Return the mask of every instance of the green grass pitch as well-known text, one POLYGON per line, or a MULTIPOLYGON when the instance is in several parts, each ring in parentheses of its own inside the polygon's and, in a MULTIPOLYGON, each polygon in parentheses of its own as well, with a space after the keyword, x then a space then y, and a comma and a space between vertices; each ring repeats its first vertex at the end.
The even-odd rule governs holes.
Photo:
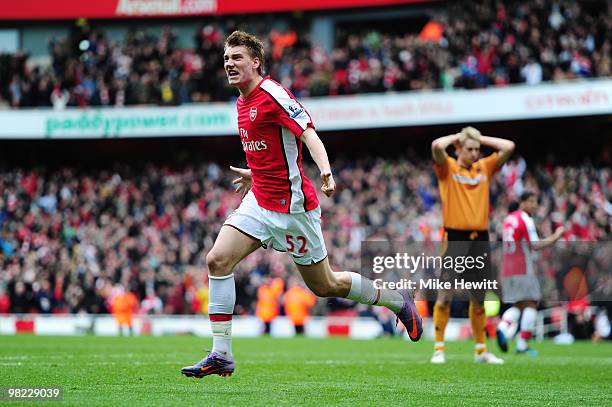
MULTIPOLYGON (((475 365, 472 361, 472 342, 447 343, 447 364, 436 366, 429 364, 432 342, 411 343, 397 338, 366 341, 343 339, 235 339, 234 345, 237 369, 231 378, 210 376, 200 380, 181 376, 178 369, 201 358, 212 339, 191 337, 74 337, 0 336, 0 387, 55 386, 64 388, 63 402, 44 402, 48 405, 126 406, 213 405, 218 406, 251 405, 414 405, 559 406, 609 405, 612 392, 612 343, 577 343, 571 346, 558 346, 548 342, 534 346, 541 351, 537 358, 507 354, 505 366, 475 365)), ((5 405, 33 405, 39 402, 0 402, 5 405)), ((495 344, 490 342, 488 347, 499 354, 495 344)))

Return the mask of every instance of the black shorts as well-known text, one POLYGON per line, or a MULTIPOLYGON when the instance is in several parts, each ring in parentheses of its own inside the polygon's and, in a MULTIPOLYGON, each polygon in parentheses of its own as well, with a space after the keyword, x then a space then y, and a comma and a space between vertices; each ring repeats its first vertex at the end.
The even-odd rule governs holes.
POLYGON ((486 292, 491 289, 493 280, 491 269, 491 251, 488 231, 465 231, 445 228, 445 236, 443 250, 444 265, 441 277, 442 281, 451 281, 454 290, 467 290, 475 299, 483 300, 486 292))

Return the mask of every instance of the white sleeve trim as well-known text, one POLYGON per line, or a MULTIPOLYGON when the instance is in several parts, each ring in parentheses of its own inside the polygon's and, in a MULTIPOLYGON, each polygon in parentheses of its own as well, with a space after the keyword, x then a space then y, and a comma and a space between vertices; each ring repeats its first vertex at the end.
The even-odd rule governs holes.
POLYGON ((533 220, 527 213, 523 212, 521 212, 521 216, 526 226, 527 231, 529 240, 531 242, 537 242, 539 241, 539 237, 533 220))
POLYGON ((273 98, 288 115, 292 119, 299 125, 302 130, 306 130, 311 120, 305 109, 296 99, 292 98, 289 94, 283 87, 268 78, 267 80, 263 81, 260 87, 273 98))

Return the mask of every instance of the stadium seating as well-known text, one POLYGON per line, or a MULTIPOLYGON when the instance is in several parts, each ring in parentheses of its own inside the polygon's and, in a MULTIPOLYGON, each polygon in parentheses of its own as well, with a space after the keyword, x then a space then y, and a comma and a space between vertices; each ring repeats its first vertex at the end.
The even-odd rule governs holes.
MULTIPOLYGON (((0 184, 1 266, 4 271, 0 277, 0 305, 12 312, 77 312, 100 313, 108 311, 106 300, 117 282, 137 292, 145 306, 144 312, 177 314, 202 312, 202 298, 206 297, 204 254, 211 248, 215 236, 225 218, 240 202, 230 185, 231 175, 224 176, 217 162, 207 162, 174 168, 152 163, 139 169, 127 166, 85 171, 74 168, 16 168, 3 170, 0 184)), ((324 229, 332 264, 343 269, 359 270, 361 240, 377 238, 412 241, 439 240, 441 221, 438 192, 428 159, 412 160, 365 157, 350 163, 338 159, 334 164, 340 192, 331 200, 322 197, 324 229)), ((543 234, 548 234, 560 223, 570 227, 564 240, 610 240, 608 203, 603 192, 612 188, 610 168, 595 168, 588 164, 575 167, 538 164, 529 168, 521 158, 510 162, 496 177, 492 186, 492 240, 501 240, 501 223, 510 203, 526 188, 541 191, 542 209, 538 216, 543 234)), ((259 251, 240 264, 236 273, 238 294, 237 313, 252 313, 257 286, 264 275, 287 278, 293 270, 288 256, 272 251, 259 251)), ((313 181, 317 179, 314 167, 309 165, 305 169, 313 181)), ((542 262, 543 271, 555 265, 544 256, 542 262)))
MULTIPOLYGON (((537 2, 481 1, 453 3, 419 33, 420 26, 401 33, 372 29, 349 33, 339 28, 333 50, 327 50, 312 41, 305 30, 258 33, 265 39, 270 52, 269 73, 299 97, 445 88, 479 88, 520 83, 537 84, 541 82, 611 76, 609 29, 611 14, 605 12, 605 2, 541 1, 537 2)), ((0 106, 17 108, 43 106, 121 106, 142 104, 173 105, 196 102, 225 101, 235 98, 235 92, 226 86, 222 66, 223 39, 234 26, 233 20, 205 24, 195 35, 193 48, 179 48, 173 28, 167 27, 156 35, 147 31, 132 30, 120 44, 110 40, 104 31, 88 28, 76 32, 69 38, 53 38, 49 44, 50 65, 45 67, 30 62, 26 53, 0 56, 0 106)), ((247 18, 239 28, 258 30, 254 20, 247 18)))

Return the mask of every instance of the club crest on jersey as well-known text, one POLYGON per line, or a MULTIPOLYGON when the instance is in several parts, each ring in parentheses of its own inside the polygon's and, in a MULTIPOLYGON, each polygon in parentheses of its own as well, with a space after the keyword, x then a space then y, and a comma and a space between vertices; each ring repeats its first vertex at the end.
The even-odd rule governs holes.
POLYGON ((253 107, 251 107, 249 116, 251 121, 254 121, 256 119, 257 115, 257 107, 255 106, 253 107))

